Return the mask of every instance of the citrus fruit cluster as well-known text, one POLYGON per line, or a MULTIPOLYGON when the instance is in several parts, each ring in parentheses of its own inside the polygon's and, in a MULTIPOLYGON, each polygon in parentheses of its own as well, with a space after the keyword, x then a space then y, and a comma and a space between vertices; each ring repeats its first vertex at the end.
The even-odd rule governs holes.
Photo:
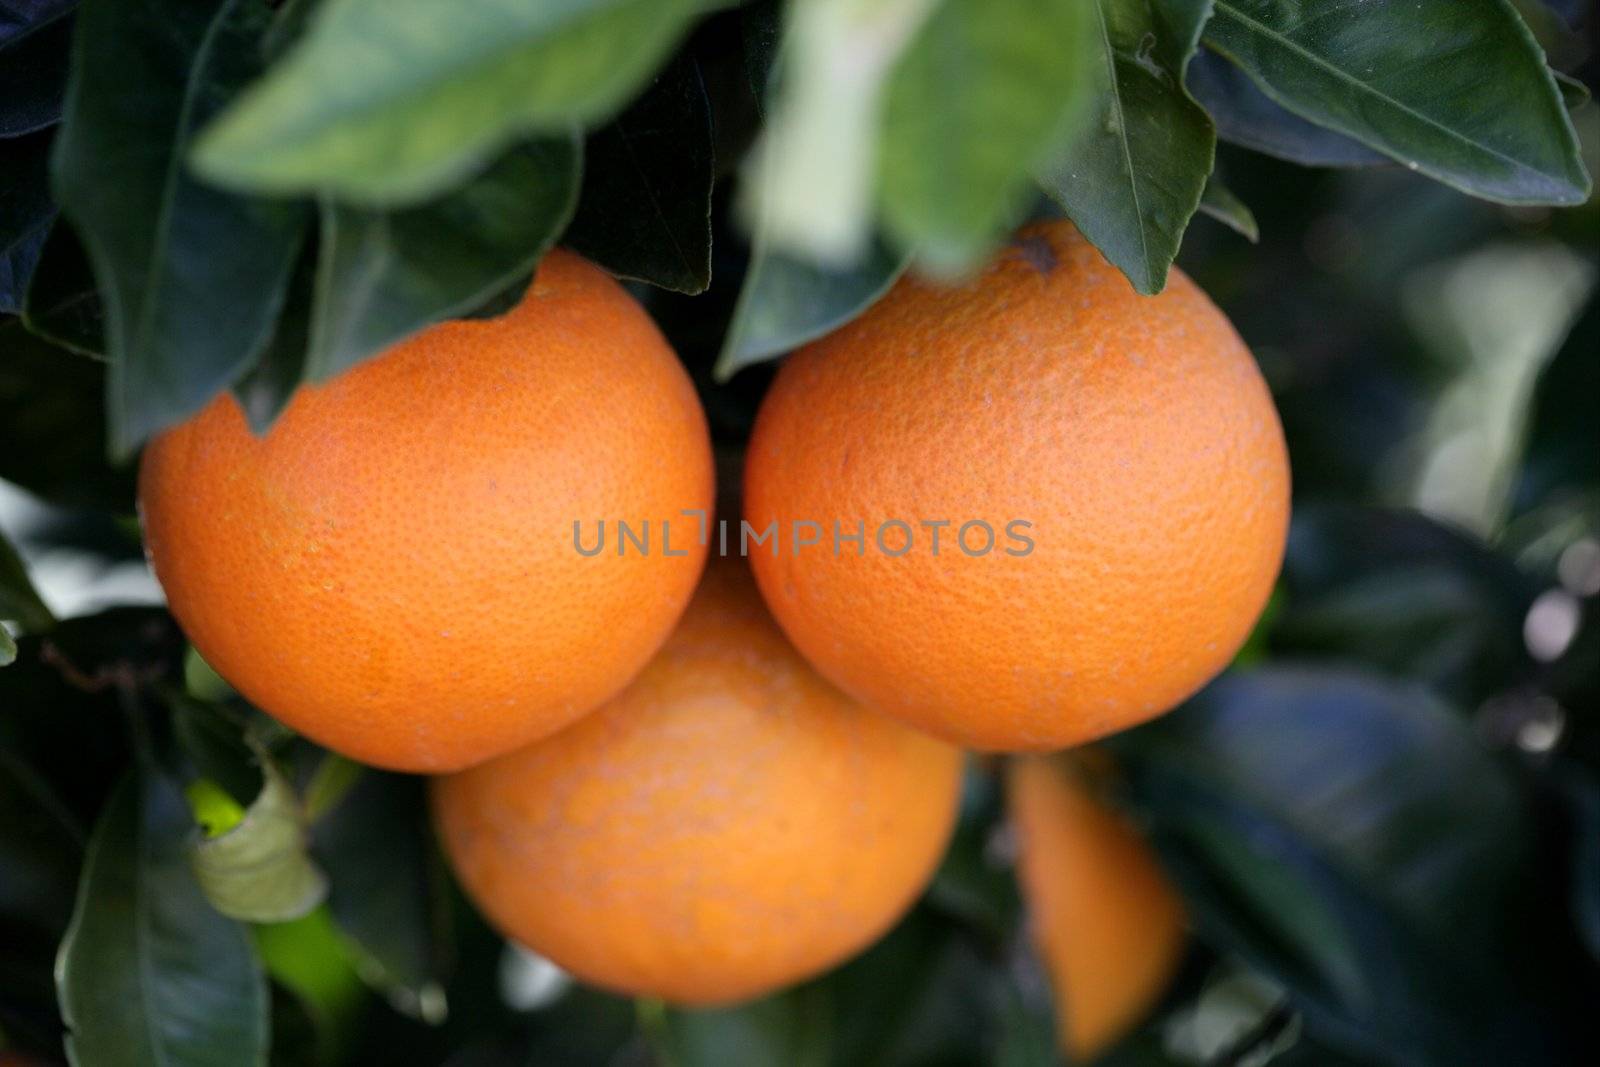
MULTIPOLYGON (((270 432, 255 437, 227 395, 146 449, 139 488, 148 553, 176 616, 201 654, 250 701, 327 747, 380 767, 433 774, 437 829, 464 887, 498 928, 594 984, 690 1004, 750 998, 829 968, 892 925, 932 875, 956 816, 963 748, 1017 753, 1075 746, 1167 711, 1218 673, 1245 639, 1274 583, 1286 536, 1290 479, 1280 426, 1253 359, 1221 313, 1180 273, 1160 297, 1142 298, 1065 222, 1029 226, 980 275, 955 288, 906 279, 859 319, 789 356, 764 401, 746 455, 739 543, 750 560, 712 559, 713 460, 705 420, 690 380, 647 315, 613 279, 571 253, 551 252, 519 306, 499 319, 443 323, 329 382, 302 389, 270 432)), ((1181 943, 1179 907, 1138 838, 1049 763, 1030 759, 1010 775, 1024 886, 1065 1014, 1064 1040, 1079 1053, 1107 1042, 1158 992, 1181 943)))

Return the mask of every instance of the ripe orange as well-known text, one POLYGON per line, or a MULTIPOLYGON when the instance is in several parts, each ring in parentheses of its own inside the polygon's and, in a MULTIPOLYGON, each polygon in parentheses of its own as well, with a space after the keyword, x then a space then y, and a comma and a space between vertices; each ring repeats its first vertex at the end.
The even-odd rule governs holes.
POLYGON ((743 565, 715 559, 676 632, 631 686, 601 709, 551 738, 434 783, 435 818, 446 852, 469 895, 501 931, 594 985, 690 1004, 717 1004, 754 997, 813 975, 852 955, 883 933, 921 891, 946 845, 956 810, 962 759, 958 751, 855 704, 815 674, 773 625, 743 565))
POLYGON ((1018 870, 1033 940, 1048 969, 1054 991, 1059 1035, 1064 1048, 1075 1061, 1089 1061, 1138 1023, 1156 1002, 1176 969, 1184 944, 1182 905, 1144 842, 1120 816, 1100 804, 1059 762, 1032 756, 1013 762, 1007 774, 1009 812, 1019 849, 1018 870))
POLYGON ((1079 743, 1163 713, 1219 672, 1244 640, 1267 599, 1282 559, 1288 516, 1290 473, 1277 414, 1251 355, 1216 306, 1177 270, 1161 296, 1141 297, 1068 223, 1030 226, 978 277, 955 289, 905 279, 861 318, 788 357, 763 404, 749 447, 745 479, 746 518, 758 535, 776 521, 778 541, 749 547, 760 588, 787 635, 824 675, 856 698, 960 744, 987 750, 1049 750, 1079 743))
POLYGON ((227 395, 149 445, 142 462, 140 492, 147 550, 174 613, 203 657, 251 701, 313 739, 360 761, 412 772, 456 770, 553 732, 619 691, 660 647, 691 595, 705 555, 696 519, 679 513, 713 504, 712 460, 705 420, 689 378, 647 315, 610 277, 573 254, 548 254, 522 303, 502 318, 439 324, 321 386, 302 388, 268 434, 253 437, 236 402, 227 395), (616 555, 616 521, 650 525, 650 551, 616 555), (583 556, 574 547, 575 520, 590 550, 603 520, 609 538, 601 555, 583 556), (663 552, 661 522, 669 520, 672 552, 663 552))

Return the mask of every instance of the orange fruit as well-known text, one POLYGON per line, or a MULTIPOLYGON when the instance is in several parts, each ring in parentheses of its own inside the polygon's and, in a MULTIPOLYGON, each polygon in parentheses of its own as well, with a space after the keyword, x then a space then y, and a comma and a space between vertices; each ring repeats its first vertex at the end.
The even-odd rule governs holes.
POLYGON ((1054 993, 1059 1037, 1064 1050, 1076 1061, 1089 1061, 1133 1028, 1156 1003, 1175 971, 1184 947, 1183 907, 1144 841, 1122 817, 1106 807, 1062 763, 1031 756, 1011 763, 1007 775, 1009 815, 1018 844, 1018 871, 1033 941, 1045 963, 1054 993))
POLYGON ((976 278, 954 289, 907 278, 860 318, 787 358, 762 405, 748 450, 745 480, 746 521, 766 543, 747 542, 759 586, 787 635, 824 675, 859 700, 965 746, 987 750, 1050 750, 1083 742, 1160 714, 1193 693, 1227 664, 1266 603, 1282 559, 1289 511, 1289 474, 1281 426, 1259 370, 1227 319, 1176 269, 1162 295, 1143 298, 1066 222, 1030 226, 976 278))
POLYGON ((857 705, 816 675, 773 625, 744 566, 715 559, 678 629, 630 687, 602 708, 553 737, 433 783, 434 817, 446 852, 464 889, 499 930, 588 982, 614 990, 687 1004, 718 1004, 755 997, 823 971, 873 942, 908 907, 930 877, 952 831, 963 759, 957 750, 857 705))
POLYGON ((712 458, 704 416, 687 375, 643 309, 609 276, 575 255, 557 250, 545 257, 523 301, 502 318, 436 325, 323 385, 303 387, 267 435, 253 436, 236 401, 226 395, 146 448, 139 477, 146 550, 177 619, 204 658, 253 703, 322 744, 363 762, 406 771, 445 771, 467 766, 559 729, 620 690, 658 649, 692 594, 706 552, 690 510, 713 505, 712 458), (651 534, 648 554, 631 542, 617 556, 616 521, 651 534), (601 555, 586 556, 574 548, 578 520, 585 549, 593 549, 601 521, 609 538, 601 555), (662 522, 670 522, 671 552, 663 552, 662 522))

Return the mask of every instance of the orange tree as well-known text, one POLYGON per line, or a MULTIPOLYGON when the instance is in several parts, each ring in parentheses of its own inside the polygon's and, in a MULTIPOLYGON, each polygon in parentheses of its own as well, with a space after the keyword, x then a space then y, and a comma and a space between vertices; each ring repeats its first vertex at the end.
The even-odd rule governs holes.
POLYGON ((1581 0, 0 0, 0 1063, 129 1064, 1046 1064, 1563 1064, 1593 1062, 1600 981, 1600 374, 1591 168, 1600 136, 1581 0), (791 648, 748 588, 714 625, 677 620, 703 554, 617 562, 603 583, 544 539, 545 524, 646 519, 666 501, 705 511, 714 449, 721 516, 738 518, 741 460, 754 431, 748 501, 788 520, 954 520, 886 509, 932 499, 1050 517, 1034 572, 829 557, 827 568, 758 556, 758 578, 791 648), (1192 333, 1228 325, 1172 264, 1180 261, 1241 334, 1231 393, 1184 381, 1192 333), (992 749, 1038 749, 1099 736, 1066 756, 970 756, 957 805, 949 751, 882 714, 992 749), (1282 570, 1250 636, 1283 540, 1282 450, 1261 381, 1279 408, 1295 489, 1282 570), (454 770, 576 719, 575 726, 434 787, 403 771, 454 770), (1227 436, 1238 390, 1251 391, 1256 452, 1227 436), (755 417, 782 357, 802 347, 761 421, 755 417), (804 514, 842 500, 871 515, 804 514))

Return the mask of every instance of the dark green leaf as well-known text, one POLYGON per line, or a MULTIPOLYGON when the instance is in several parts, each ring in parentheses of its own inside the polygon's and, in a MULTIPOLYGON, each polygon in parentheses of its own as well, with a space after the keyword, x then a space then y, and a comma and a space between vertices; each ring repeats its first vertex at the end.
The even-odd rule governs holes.
POLYGON ((23 319, 29 331, 79 354, 101 359, 107 354, 105 305, 100 296, 86 250, 67 220, 57 217, 46 238, 26 294, 23 319))
POLYGON ((1281 668, 1225 677, 1175 713, 1114 743, 1134 797, 1205 938, 1240 956, 1288 989, 1316 1026, 1377 1051, 1431 1065, 1476 1062, 1559 1063, 1564 1035, 1547 1016, 1555 997, 1537 982, 1536 915, 1526 908, 1534 875, 1529 812, 1506 770, 1481 749, 1464 721, 1417 689, 1400 688, 1349 672, 1281 668))
POLYGON ((882 296, 906 268, 908 256, 896 254, 880 243, 875 244, 865 261, 855 270, 838 271, 817 267, 765 247, 759 236, 715 371, 718 381, 725 381, 743 367, 776 357, 849 321, 882 296))
POLYGON ((1221 140, 1306 166, 1329 167, 1373 166, 1390 162, 1388 158, 1351 138, 1310 122, 1285 109, 1261 91, 1244 71, 1208 49, 1201 49, 1191 58, 1185 81, 1190 91, 1212 117, 1221 140))
POLYGON ((759 111, 765 112, 776 58, 782 34, 782 9, 778 0, 749 0, 740 7, 741 56, 751 98, 759 111))
POLYGON ((307 380, 324 381, 426 326, 479 305, 532 268, 569 219, 579 187, 580 157, 576 138, 531 142, 512 150, 479 176, 434 203, 392 212, 323 203, 318 272, 306 368, 307 380))
POLYGON ((47 630, 55 621, 30 581, 24 563, 1 531, 0 534, 0 621, 16 622, 26 631, 47 630))
POLYGON ((224 790, 240 808, 247 805, 262 792, 265 782, 258 754, 246 739, 248 725, 244 717, 225 705, 175 692, 167 696, 175 738, 197 777, 205 778, 224 790))
POLYGON ((926 20, 892 71, 886 89, 879 164, 881 213, 886 230, 926 268, 946 274, 968 270, 999 241, 1025 204, 1031 171, 1066 144, 1088 116, 1096 35, 1093 9, 1081 0, 943 0, 926 20))
POLYGON ((239 376, 268 340, 304 230, 305 211, 296 203, 246 200, 200 185, 180 165, 195 132, 235 89, 253 77, 260 68, 260 37, 272 12, 258 0, 229 0, 214 12, 175 0, 130 4, 114 0, 90 0, 80 9, 65 114, 54 161, 56 194, 88 249, 108 312, 110 444, 115 454, 126 455, 150 434, 191 415, 239 376))
POLYGON ((0 476, 53 503, 126 512, 133 511, 133 476, 131 470, 108 465, 104 440, 104 364, 55 347, 24 329, 18 320, 0 323, 0 476))
POLYGON ((322 902, 327 892, 327 879, 306 852, 305 814, 291 785, 263 747, 255 747, 263 779, 261 791, 245 811, 240 822, 219 835, 204 838, 193 845, 191 856, 195 875, 210 903, 226 916, 252 922, 284 922, 302 917, 322 902))
POLYGON ((497 318, 510 311, 520 303, 533 279, 533 272, 530 271, 515 278, 507 285, 476 306, 459 313, 458 318, 484 320, 497 318))
POLYGON ((646 93, 612 123, 592 135, 585 146, 585 177, 582 195, 563 242, 617 275, 689 294, 703 292, 709 284, 711 267, 711 199, 715 165, 710 107, 698 65, 688 58, 670 64, 646 93))
POLYGON ((1184 72, 1210 9, 1210 0, 1095 0, 1091 119, 1086 128, 1041 169, 1041 183, 1090 241, 1145 295, 1161 291, 1188 224, 1199 204, 1214 160, 1215 136, 1211 120, 1184 88, 1184 72))
POLYGON ((821 980, 835 1008, 831 1042, 837 1067, 926 1067, 933 1064, 992 1064, 1009 1028, 1003 1016, 1004 998, 995 994, 1010 985, 997 953, 932 908, 918 907, 874 947, 821 980))
POLYGON ((1590 296, 1590 300, 1554 358, 1545 366, 1531 401, 1524 461, 1516 494, 1519 510, 1600 481, 1600 449, 1594 448, 1594 396, 1600 388, 1600 362, 1593 354, 1600 349, 1600 291, 1590 296))
POLYGON ((185 848, 193 826, 181 796, 173 785, 148 769, 126 778, 112 796, 90 842, 72 924, 61 947, 57 978, 70 1058, 81 1067, 165 1067, 169 1065, 233 1067, 265 1063, 268 1035, 266 986, 243 927, 210 908, 189 867, 185 848))
POLYGON ((304 376, 309 348, 320 242, 313 238, 301 251, 272 337, 252 368, 234 384, 233 391, 255 433, 264 434, 288 405, 304 376))
POLYGON ((1552 76, 1533 37, 1507 0, 1415 0, 1406 4, 1375 4, 1344 0, 1217 0, 1205 40, 1247 71, 1269 97, 1300 116, 1353 137, 1415 169, 1471 195, 1510 204, 1577 204, 1587 199, 1590 183, 1579 156, 1576 138, 1552 76))
POLYGON ((1389 673, 1415 679, 1467 706, 1476 706, 1531 669, 1522 634, 1523 620, 1538 591, 1534 583, 1472 536, 1413 512, 1307 505, 1294 514, 1283 576, 1284 605, 1272 628, 1272 646, 1280 652, 1361 660, 1389 673))
POLYGON ((387 994, 395 1005, 408 1013, 427 1017, 437 1012, 442 995, 437 978, 442 938, 436 873, 432 866, 423 781, 368 769, 337 806, 323 816, 313 828, 313 850, 330 880, 329 906, 339 927, 353 945, 361 977, 387 994))
POLYGON ((812 985, 743 1006, 724 1009, 667 1011, 656 1035, 668 1062, 677 1067, 717 1067, 734 1063, 746 1067, 824 1067, 831 1062, 830 1004, 825 986, 812 985))
MULTIPOLYGON (((0 864, 0 942, 6 949, 0 964, 0 1018, 6 1026, 8 1040, 20 1043, 28 1036, 24 1028, 13 1026, 20 1013, 37 1022, 35 1029, 48 1031, 48 1042, 54 1045, 58 1028, 51 970, 55 949, 70 919, 72 895, 81 865, 86 833, 80 818, 60 798, 44 767, 33 765, 30 752, 13 750, 11 736, 0 740, 0 864)), ((31 711, 11 702, 17 695, 0 682, 0 701, 13 728, 18 717, 31 711)), ((10 640, 0 626, 0 648, 10 640)), ((24 668, 0 672, 0 677, 11 676, 24 668)))
POLYGON ((1563 104, 1569 111, 1575 111, 1587 104, 1591 98, 1590 89, 1581 81, 1562 72, 1551 70, 1562 98, 1563 104))
POLYGON ((1600 961, 1600 783, 1590 774, 1570 769, 1561 782, 1570 806, 1574 828, 1572 850, 1572 905, 1577 927, 1591 955, 1600 961))
POLYGON ((1206 182, 1199 207, 1200 211, 1227 226, 1254 244, 1259 241, 1259 229, 1251 209, 1213 175, 1206 182))
POLYGON ((13 137, 42 129, 59 120, 67 55, 72 27, 72 13, 77 0, 41 0, 20 5, 20 10, 0 10, 0 137, 13 137))
POLYGON ((570 0, 535 5, 517 0, 463 0, 443 6, 432 0, 330 0, 316 12, 301 43, 207 133, 195 151, 200 172, 231 186, 277 192, 324 192, 352 201, 388 207, 428 199, 464 178, 510 142, 531 133, 564 133, 576 123, 597 124, 620 108, 669 53, 696 17, 719 0, 570 0))
POLYGON ((28 285, 56 212, 48 187, 48 166, 50 134, 46 132, 0 141, 0 314, 15 314, 21 310, 28 285))
POLYGON ((71 888, 75 884, 85 843, 84 830, 72 812, 62 803, 45 777, 20 755, 0 747, 0 823, 8 832, 0 837, 0 859, 8 876, 0 882, 0 930, 19 924, 64 929, 70 915, 71 888))

